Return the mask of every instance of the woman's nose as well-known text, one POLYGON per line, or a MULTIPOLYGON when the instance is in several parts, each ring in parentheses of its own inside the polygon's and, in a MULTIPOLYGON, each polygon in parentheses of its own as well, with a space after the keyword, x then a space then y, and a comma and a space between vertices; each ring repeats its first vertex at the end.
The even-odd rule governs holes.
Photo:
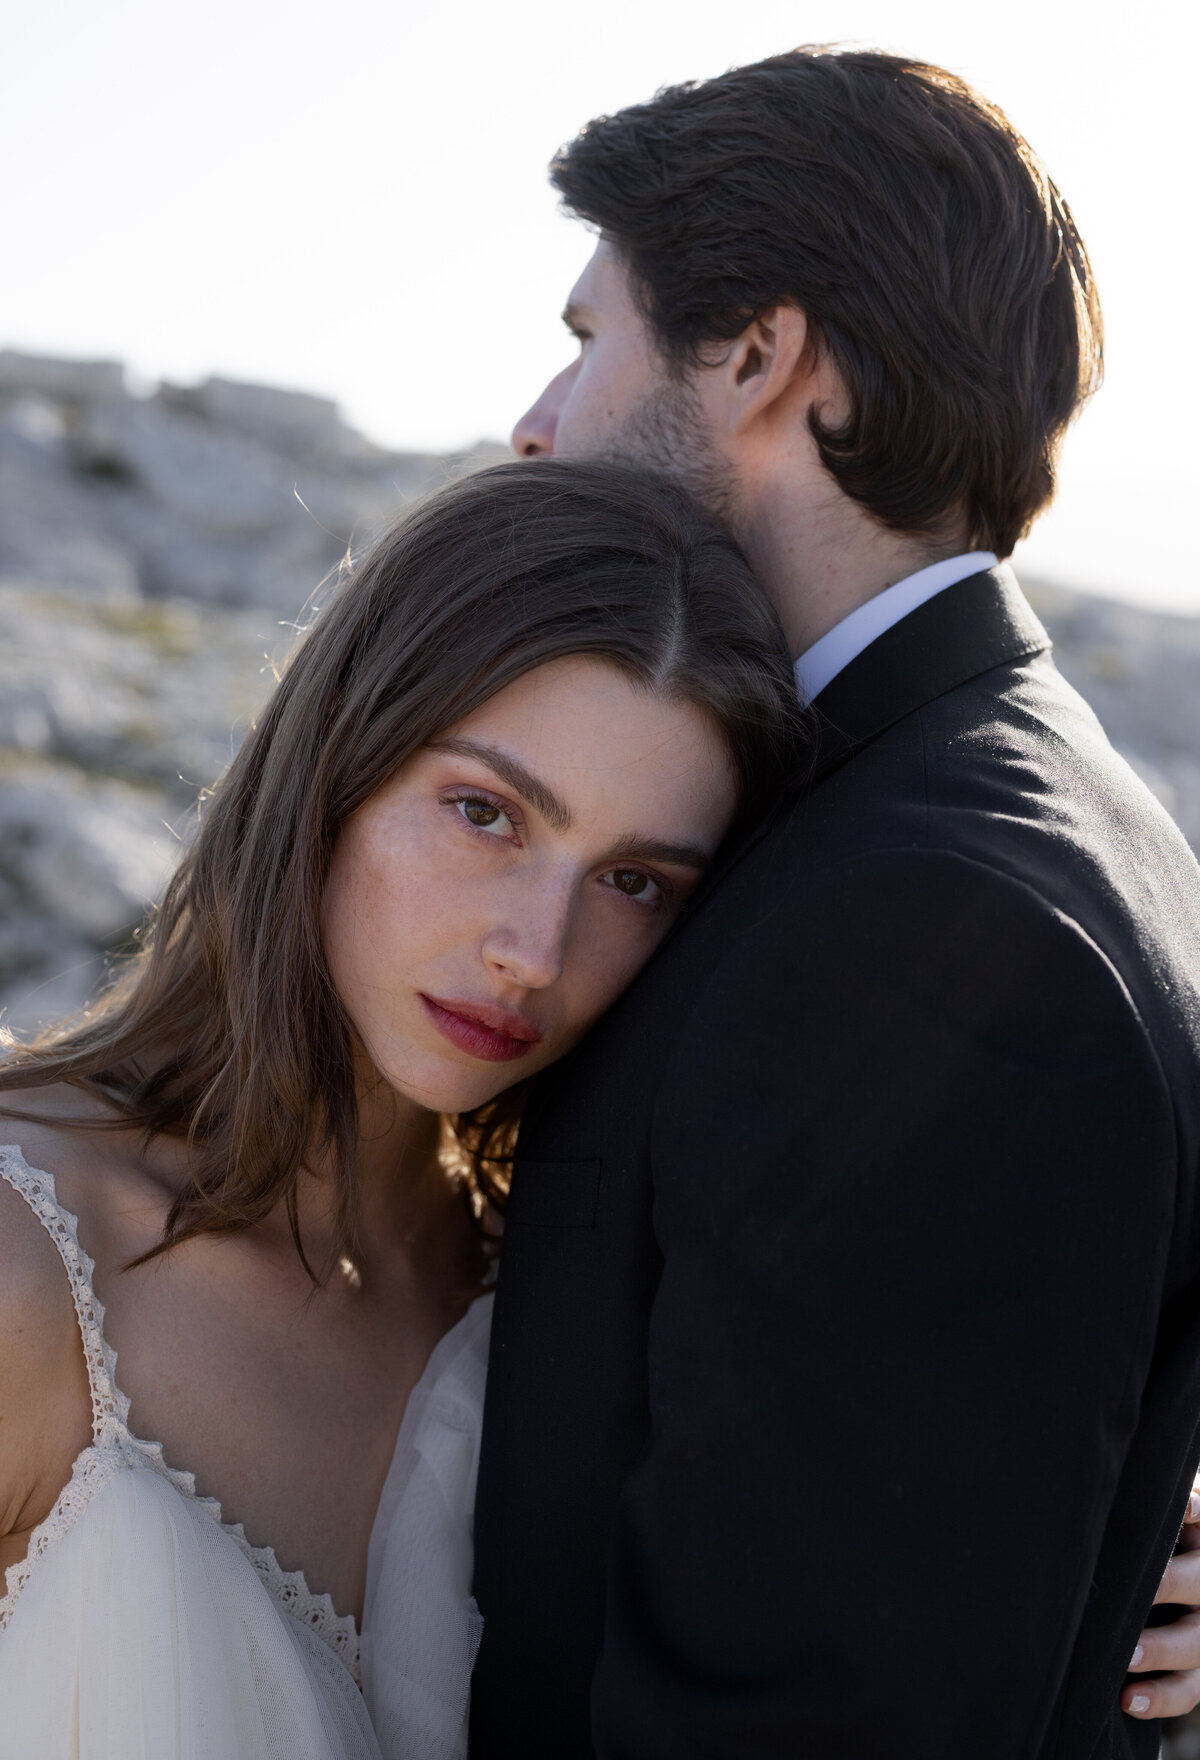
POLYGON ((521 459, 553 455, 555 448, 555 437, 559 413, 566 393, 565 374, 560 374, 548 384, 540 396, 518 421, 512 433, 511 442, 514 453, 521 459))
POLYGON ((524 892, 512 901, 513 908, 491 929, 484 943, 484 956, 492 969, 524 989, 545 989, 562 977, 574 903, 574 884, 558 878, 535 893, 524 892))

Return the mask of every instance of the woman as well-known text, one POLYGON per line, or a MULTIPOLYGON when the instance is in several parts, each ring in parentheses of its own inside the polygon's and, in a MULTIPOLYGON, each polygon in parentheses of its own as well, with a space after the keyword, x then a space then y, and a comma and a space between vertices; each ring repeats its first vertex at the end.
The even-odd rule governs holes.
POLYGON ((0 1073, 11 1149, 0 1153, 0 1502, 2 1754, 107 1760, 463 1753, 466 1697, 478 1621, 469 1598, 469 1525, 488 1310, 485 1289, 505 1151, 528 1078, 565 1052, 632 979, 668 931, 731 822, 777 794, 804 745, 789 663, 775 619, 734 546, 676 493, 615 465, 508 464, 442 492, 382 541, 317 622, 213 799, 139 953, 110 992, 79 1020, 11 1053, 0 1073), (365 1604, 365 1697, 356 1685, 365 1604))

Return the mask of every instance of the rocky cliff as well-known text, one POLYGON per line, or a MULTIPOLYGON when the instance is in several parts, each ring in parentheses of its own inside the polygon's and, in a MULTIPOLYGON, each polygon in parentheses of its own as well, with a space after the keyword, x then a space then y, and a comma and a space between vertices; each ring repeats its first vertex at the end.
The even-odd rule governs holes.
MULTIPOLYGON (((308 395, 211 379, 196 387, 159 386, 151 395, 131 395, 119 363, 44 359, 0 351, 0 1008, 18 1030, 82 1003, 164 879, 190 826, 197 793, 221 772, 266 694, 318 584, 341 558, 421 492, 453 475, 505 455, 498 445, 455 458, 388 453, 345 426, 332 402, 308 395)), ((1200 848, 1200 623, 1026 583, 1053 634, 1061 667, 1096 707, 1114 740, 1200 848)))

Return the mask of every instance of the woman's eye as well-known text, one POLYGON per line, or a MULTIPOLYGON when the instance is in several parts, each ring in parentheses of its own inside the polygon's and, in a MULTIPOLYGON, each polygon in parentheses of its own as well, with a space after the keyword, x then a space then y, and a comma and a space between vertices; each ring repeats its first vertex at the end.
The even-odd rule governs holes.
POLYGON ((467 797, 457 798, 455 805, 462 818, 475 829, 490 832, 498 836, 510 836, 514 829, 508 814, 495 803, 483 797, 467 797))
POLYGON ((643 903, 657 902, 664 894, 660 884, 642 870, 613 870, 604 876, 605 882, 622 895, 643 903))

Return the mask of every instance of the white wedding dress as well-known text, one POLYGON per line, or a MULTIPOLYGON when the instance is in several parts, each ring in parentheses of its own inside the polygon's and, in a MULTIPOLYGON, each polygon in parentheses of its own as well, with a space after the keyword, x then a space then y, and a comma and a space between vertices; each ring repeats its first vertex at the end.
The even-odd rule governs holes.
POLYGON ((9 1568, 0 1608, 0 1760, 463 1760, 469 1681, 482 1624, 470 1594, 473 1504, 491 1299, 481 1298, 438 1346, 408 1404, 371 1541, 362 1644, 351 1616, 337 1616, 328 1596, 311 1593, 301 1572, 283 1572, 270 1548, 251 1546, 239 1525, 224 1524, 216 1500, 196 1496, 193 1475, 166 1465, 161 1446, 133 1436, 92 1284, 93 1264, 79 1243, 75 1219, 56 1201, 53 1177, 30 1168, 16 1148, 0 1148, 0 1176, 22 1196, 56 1243, 71 1286, 91 1389, 93 1431, 52 1511, 33 1533, 25 1559, 9 1568))

